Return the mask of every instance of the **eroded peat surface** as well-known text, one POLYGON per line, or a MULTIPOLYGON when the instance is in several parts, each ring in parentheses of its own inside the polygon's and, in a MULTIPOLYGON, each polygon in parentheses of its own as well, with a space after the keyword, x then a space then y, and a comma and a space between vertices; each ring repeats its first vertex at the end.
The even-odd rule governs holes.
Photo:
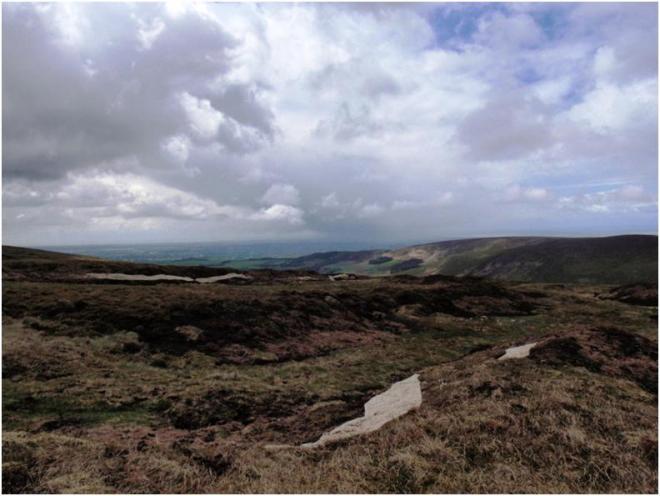
POLYGON ((139 265, 7 248, 3 251, 3 490, 12 492, 655 492, 657 485, 657 292, 652 285, 617 290, 612 286, 498 283, 474 278, 393 276, 389 278, 330 278, 306 271, 250 271, 240 278, 230 269, 139 265), (420 374, 422 405, 364 435, 331 441, 311 449, 299 447, 364 414, 366 402, 413 374, 420 374), (88 273, 215 278, 204 284, 182 280, 114 280, 86 278, 88 273), (516 359, 498 360, 508 349, 536 342, 516 359))

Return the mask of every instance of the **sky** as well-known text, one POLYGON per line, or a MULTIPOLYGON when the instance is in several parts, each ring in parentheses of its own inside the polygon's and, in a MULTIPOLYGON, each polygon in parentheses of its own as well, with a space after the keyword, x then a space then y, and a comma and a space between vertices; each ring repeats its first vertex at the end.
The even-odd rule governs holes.
POLYGON ((173 2, 161 4, 2 4, 3 244, 44 245, 203 241, 273 241, 326 240, 382 243, 502 235, 596 235, 657 232, 658 117, 657 4, 458 4, 198 4, 173 2))

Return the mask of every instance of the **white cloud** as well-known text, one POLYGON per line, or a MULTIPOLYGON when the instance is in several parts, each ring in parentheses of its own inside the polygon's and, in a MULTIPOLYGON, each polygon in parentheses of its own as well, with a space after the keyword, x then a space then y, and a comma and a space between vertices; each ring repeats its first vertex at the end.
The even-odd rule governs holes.
POLYGON ((370 203, 372 204, 367 204, 360 207, 358 211, 358 217, 363 218, 367 218, 374 217, 378 216, 383 213, 386 209, 382 206, 376 203, 370 203))
POLYGON ((546 79, 534 85, 532 90, 536 96, 538 98, 544 103, 550 105, 559 104, 568 93, 573 85, 573 82, 570 76, 566 75, 555 79, 546 79))
POLYGON ((649 198, 648 194, 644 190, 641 186, 635 185, 627 185, 617 190, 617 195, 622 199, 631 201, 648 200, 649 198))
POLYGON ((300 225, 304 223, 303 216, 303 211, 298 208, 288 205, 276 204, 261 210, 251 215, 250 218, 254 220, 277 221, 282 221, 294 225, 300 225))
POLYGON ((340 204, 338 200, 337 196, 335 192, 332 192, 327 195, 322 197, 321 199, 320 206, 324 208, 335 208, 339 206, 340 204))
POLYGON ((516 47, 524 47, 535 44, 541 41, 543 37, 543 32, 531 16, 523 13, 510 15, 506 15, 496 11, 494 14, 482 19, 479 23, 477 39, 484 44, 507 45, 512 45, 516 47))
POLYGON ((618 188, 590 193, 586 193, 570 196, 566 196, 559 198, 557 204, 559 208, 578 210, 582 209, 586 211, 598 213, 617 212, 635 212, 643 209, 647 209, 657 210, 657 195, 653 195, 640 186, 630 184, 618 188))
POLYGON ((610 47, 605 46, 599 48, 596 53, 594 60, 594 72, 597 78, 609 77, 610 73, 616 68, 616 59, 614 50, 610 47))
POLYGON ((262 203, 271 204, 280 204, 295 205, 300 202, 300 195, 296 187, 290 184, 272 184, 264 194, 261 199, 262 203))
POLYGON ((569 115, 575 121, 579 123, 585 123, 598 132, 603 133, 623 131, 630 127, 636 127, 640 124, 651 125, 658 120, 654 111, 657 107, 657 79, 646 79, 623 86, 607 83, 598 84, 595 89, 586 95, 583 101, 572 108, 569 115))
POLYGON ((168 16, 175 19, 185 14, 188 9, 188 3, 184 0, 169 0, 165 2, 165 9, 168 16))
POLYGON ((149 50, 156 40, 165 29, 165 23, 159 18, 154 18, 150 24, 138 18, 138 24, 139 26, 137 35, 143 49, 149 50))
POLYGON ((163 149, 173 158, 180 163, 185 163, 189 156, 189 152, 191 145, 190 139, 185 135, 176 135, 168 138, 162 144, 163 149))
POLYGON ((443 192, 438 199, 438 204, 443 205, 448 205, 454 202, 455 198, 455 196, 453 192, 443 192))
POLYGON ((544 200, 548 198, 549 194, 547 190, 543 188, 532 187, 525 190, 524 193, 525 198, 536 201, 540 200, 544 200))
POLYGON ((217 204, 210 200, 206 200, 173 188, 158 184, 148 179, 132 174, 107 174, 100 174, 77 176, 56 195, 58 201, 80 211, 90 211, 98 218, 120 216, 127 218, 168 217, 194 219, 205 219, 219 212, 217 204))
POLYGON ((71 47, 74 47, 82 43, 89 28, 89 25, 84 15, 75 3, 57 3, 53 4, 40 4, 37 8, 44 21, 49 23, 57 33, 60 42, 71 47))
POLYGON ((493 232, 526 229, 533 211, 535 230, 553 225, 557 208, 570 208, 571 229, 591 229, 590 211, 627 212, 630 216, 617 218, 616 230, 628 230, 636 218, 654 227, 649 207, 657 195, 657 16, 654 5, 502 5, 481 8, 444 4, 414 5, 368 4, 174 4, 7 5, 3 7, 3 80, 5 123, 3 141, 3 187, 9 208, 5 221, 8 233, 23 240, 39 240, 47 222, 59 223, 62 240, 75 228, 82 239, 87 224, 104 224, 146 226, 156 236, 251 238, 324 235, 388 240, 473 234, 485 227, 493 232), (623 185, 614 194, 611 186, 586 186, 616 182, 623 185))
POLYGON ((537 202, 548 200, 551 196, 550 192, 547 189, 539 187, 522 187, 519 185, 515 184, 508 187, 504 192, 503 197, 506 201, 513 202, 518 202, 522 201, 537 202))
POLYGON ((188 119, 190 126, 192 132, 198 137, 205 140, 209 140, 213 138, 217 135, 221 124, 224 120, 223 114, 211 106, 210 100, 204 99, 200 99, 195 97, 187 92, 183 92, 179 97, 179 101, 188 119))

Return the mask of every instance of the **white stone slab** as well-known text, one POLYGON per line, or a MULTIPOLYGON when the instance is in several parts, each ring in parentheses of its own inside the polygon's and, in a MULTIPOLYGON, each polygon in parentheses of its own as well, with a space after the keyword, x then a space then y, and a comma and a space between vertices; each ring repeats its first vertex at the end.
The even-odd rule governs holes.
POLYGON ((302 448, 312 448, 319 447, 331 442, 349 438, 378 430, 387 423, 419 407, 422 402, 421 388, 418 373, 408 378, 393 384, 387 391, 370 399, 364 406, 365 412, 364 416, 349 421, 322 435, 316 442, 303 444, 302 448))
POLYGON ((189 277, 169 275, 164 274, 150 275, 129 274, 117 273, 88 273, 85 277, 104 280, 133 281, 156 281, 160 280, 179 281, 192 282, 195 280, 189 277))
POLYGON ((499 357, 498 360, 516 359, 525 358, 529 356, 531 350, 537 343, 536 342, 514 347, 508 348, 505 352, 505 354, 499 357))
POLYGON ((252 277, 248 275, 237 273, 229 273, 224 275, 216 276, 201 278, 197 278, 196 281, 203 284, 206 283, 214 283, 220 281, 233 280, 237 279, 244 280, 252 280, 252 277))

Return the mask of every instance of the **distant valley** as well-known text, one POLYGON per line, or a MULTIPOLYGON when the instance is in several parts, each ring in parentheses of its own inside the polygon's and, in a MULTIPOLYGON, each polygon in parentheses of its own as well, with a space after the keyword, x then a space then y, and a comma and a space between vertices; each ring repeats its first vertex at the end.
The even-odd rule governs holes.
POLYGON ((532 282, 573 283, 613 283, 652 282, 657 279, 658 237, 653 235, 624 235, 598 238, 506 237, 502 237, 456 240, 425 244, 390 250, 337 251, 315 253, 310 255, 290 258, 256 258, 244 260, 227 260, 217 265, 245 270, 264 268, 310 270, 326 273, 348 272, 363 275, 378 276, 402 274, 422 276, 437 274, 486 277, 496 279, 532 282))

